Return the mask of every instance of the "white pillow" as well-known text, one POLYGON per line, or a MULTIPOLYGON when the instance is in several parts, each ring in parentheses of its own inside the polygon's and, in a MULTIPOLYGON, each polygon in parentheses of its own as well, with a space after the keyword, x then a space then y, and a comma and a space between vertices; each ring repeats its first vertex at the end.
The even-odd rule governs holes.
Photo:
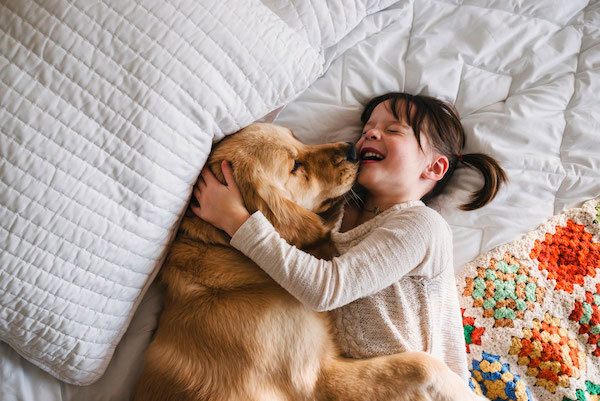
POLYGON ((258 0, 236 1, 187 0, 171 3, 160 0, 85 2, 13 0, 0 5, 0 122, 0 206, 0 337, 23 356, 61 380, 80 385, 90 384, 102 375, 141 298, 156 273, 190 195, 192 187, 214 141, 239 129, 292 99, 322 73, 322 54, 258 0))

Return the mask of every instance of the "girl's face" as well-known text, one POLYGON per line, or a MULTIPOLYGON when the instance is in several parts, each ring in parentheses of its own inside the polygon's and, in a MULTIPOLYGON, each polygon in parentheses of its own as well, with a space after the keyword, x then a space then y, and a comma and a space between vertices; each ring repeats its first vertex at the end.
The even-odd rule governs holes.
POLYGON ((420 148, 412 129, 405 120, 403 113, 399 113, 400 120, 395 118, 391 110, 391 105, 389 100, 377 105, 363 129, 363 133, 356 144, 357 153, 360 157, 360 166, 358 182, 373 194, 377 193, 382 194, 398 195, 405 200, 411 200, 420 199, 428 190, 424 189, 425 184, 429 184, 424 177, 425 171, 432 158, 433 152, 429 150, 428 140, 422 131, 421 140, 422 149, 420 148))

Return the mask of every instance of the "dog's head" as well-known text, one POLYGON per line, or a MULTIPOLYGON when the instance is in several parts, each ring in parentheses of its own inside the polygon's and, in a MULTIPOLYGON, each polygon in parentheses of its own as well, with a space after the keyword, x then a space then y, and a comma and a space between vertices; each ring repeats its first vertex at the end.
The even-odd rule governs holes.
POLYGON ((329 231, 337 219, 342 197, 350 190, 355 180, 358 169, 358 162, 353 144, 344 142, 321 145, 306 145, 297 140, 289 129, 271 124, 253 124, 219 142, 214 149, 208 161, 208 165, 215 176, 223 183, 224 179, 220 165, 223 160, 228 160, 233 168, 234 176, 244 200, 246 206, 250 213, 260 210, 275 227, 282 237, 298 246, 303 246, 317 240, 329 231))

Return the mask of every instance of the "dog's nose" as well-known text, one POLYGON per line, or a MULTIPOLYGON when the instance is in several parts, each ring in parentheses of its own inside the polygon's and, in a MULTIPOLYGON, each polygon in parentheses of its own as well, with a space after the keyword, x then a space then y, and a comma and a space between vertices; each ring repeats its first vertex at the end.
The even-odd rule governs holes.
POLYGON ((358 161, 358 159, 355 146, 354 143, 350 142, 345 142, 348 144, 348 148, 346 153, 346 157, 348 161, 354 163, 358 161))

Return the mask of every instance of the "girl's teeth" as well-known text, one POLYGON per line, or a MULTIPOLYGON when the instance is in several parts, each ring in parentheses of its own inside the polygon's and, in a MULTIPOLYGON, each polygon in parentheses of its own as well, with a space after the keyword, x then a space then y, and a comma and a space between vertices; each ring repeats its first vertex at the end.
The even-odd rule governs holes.
POLYGON ((363 156, 363 158, 372 157, 374 157, 380 160, 383 158, 382 156, 373 152, 366 152, 363 156))

